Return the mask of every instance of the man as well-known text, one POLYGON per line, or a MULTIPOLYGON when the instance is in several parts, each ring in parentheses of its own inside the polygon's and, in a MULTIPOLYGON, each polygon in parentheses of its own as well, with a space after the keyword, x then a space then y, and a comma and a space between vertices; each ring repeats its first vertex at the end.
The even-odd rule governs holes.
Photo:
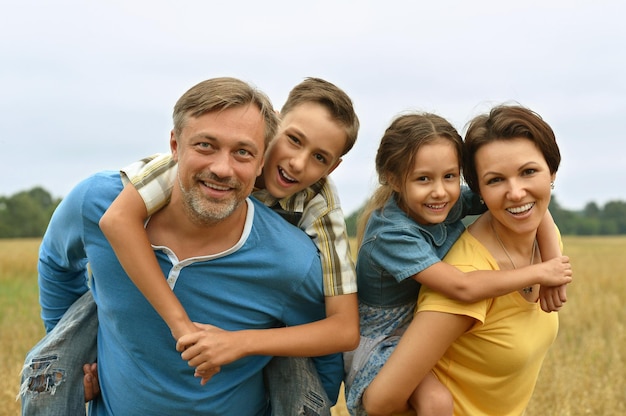
MULTIPOLYGON (((203 82, 193 87, 180 98, 174 109, 174 127, 170 141, 172 153, 178 164, 178 180, 173 189, 170 203, 150 218, 145 228, 164 273, 191 319, 231 331, 268 329, 283 325, 294 326, 324 318, 324 298, 319 257, 309 238, 257 201, 247 198, 263 166, 263 155, 268 142, 275 134, 277 121, 268 99, 245 83, 231 78, 218 78, 203 82)), ((215 370, 215 374, 204 387, 193 376, 194 371, 179 355, 167 326, 128 278, 98 226, 99 218, 123 188, 119 173, 100 173, 79 184, 63 201, 55 213, 44 238, 40 254, 40 285, 42 313, 47 330, 51 329, 75 300, 88 289, 85 278, 87 261, 92 275, 91 291, 98 307, 98 360, 101 394, 91 405, 94 414, 148 414, 259 415, 270 414, 261 369, 271 360, 269 356, 247 356, 215 370)), ((340 355, 316 358, 316 367, 328 392, 338 389, 343 374, 340 355)))

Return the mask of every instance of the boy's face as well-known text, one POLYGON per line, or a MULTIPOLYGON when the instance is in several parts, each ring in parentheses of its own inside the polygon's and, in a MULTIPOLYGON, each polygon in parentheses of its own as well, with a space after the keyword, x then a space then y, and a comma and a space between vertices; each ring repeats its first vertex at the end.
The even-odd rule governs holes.
POLYGON ((269 146, 266 155, 263 177, 264 186, 272 196, 279 199, 290 196, 312 185, 329 174, 337 167, 341 160, 341 155, 346 143, 347 138, 344 129, 335 121, 331 118, 327 109, 318 103, 309 102, 297 106, 282 117, 278 133, 269 146))

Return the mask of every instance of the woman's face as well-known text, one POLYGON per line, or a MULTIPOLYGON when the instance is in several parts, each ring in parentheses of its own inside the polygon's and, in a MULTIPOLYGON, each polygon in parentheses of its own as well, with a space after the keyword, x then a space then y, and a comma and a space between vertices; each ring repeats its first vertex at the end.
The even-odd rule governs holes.
POLYGON ((549 204, 551 195, 551 183, 554 179, 543 155, 531 140, 524 138, 516 138, 492 142, 481 147, 476 153, 475 158, 480 194, 495 220, 514 233, 520 234, 534 232, 543 218, 549 204))

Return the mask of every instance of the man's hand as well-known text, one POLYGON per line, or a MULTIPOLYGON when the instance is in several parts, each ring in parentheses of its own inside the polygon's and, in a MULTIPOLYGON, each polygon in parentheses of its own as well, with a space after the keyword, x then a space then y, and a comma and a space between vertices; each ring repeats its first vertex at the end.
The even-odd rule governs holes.
POLYGON ((86 364, 83 366, 84 376, 84 388, 85 402, 88 402, 94 399, 100 395, 100 390, 98 378, 97 363, 90 364, 86 364))

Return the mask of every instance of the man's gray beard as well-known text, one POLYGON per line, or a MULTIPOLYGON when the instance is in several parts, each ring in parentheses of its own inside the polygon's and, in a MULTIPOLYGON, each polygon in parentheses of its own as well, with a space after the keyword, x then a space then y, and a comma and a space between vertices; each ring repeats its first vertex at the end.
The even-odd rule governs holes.
POLYGON ((194 224, 204 226, 213 225, 229 217, 237 208, 242 202, 234 199, 227 203, 217 202, 212 203, 202 195, 198 195, 192 190, 186 190, 179 176, 178 178, 179 184, 183 198, 183 207, 185 212, 194 224))

